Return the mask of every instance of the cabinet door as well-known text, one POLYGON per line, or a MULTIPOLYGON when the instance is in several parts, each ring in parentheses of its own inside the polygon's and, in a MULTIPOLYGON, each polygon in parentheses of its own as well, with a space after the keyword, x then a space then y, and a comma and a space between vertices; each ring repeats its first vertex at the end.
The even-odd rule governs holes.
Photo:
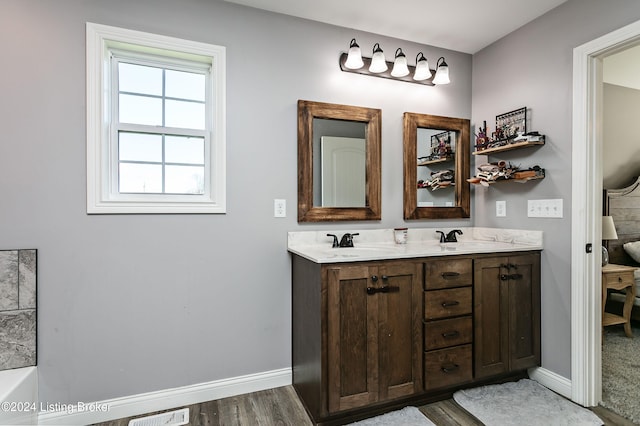
POLYGON ((364 406, 380 401, 411 395, 422 390, 421 335, 421 309, 422 277, 420 264, 408 262, 389 263, 376 263, 366 266, 340 266, 327 268, 327 364, 328 409, 330 413, 364 406))
POLYGON ((500 374, 509 371, 509 290, 508 281, 504 278, 507 273, 508 257, 497 257, 495 258, 483 258, 475 260, 474 271, 474 334, 475 356, 475 377, 480 378, 500 374))
POLYGON ((381 265, 378 269, 378 274, 382 287, 387 287, 388 292, 378 293, 379 319, 379 333, 380 367, 379 379, 380 383, 380 400, 391 399, 414 394, 422 390, 422 365, 421 361, 422 347, 421 329, 422 323, 422 271, 421 264, 404 262, 402 263, 381 265))
POLYGON ((509 257, 509 293, 510 325, 510 354, 511 370, 523 370, 540 364, 540 254, 527 254, 509 257))
POLYGON ((379 300, 378 293, 369 296, 367 289, 379 286, 373 280, 369 268, 365 266, 336 266, 327 269, 327 363, 328 411, 333 412, 365 406, 378 400, 379 385, 378 378, 378 306, 379 300))
POLYGON ((476 260, 474 274, 474 314, 475 322, 474 333, 476 378, 486 377, 512 371, 516 371, 539 365, 540 361, 540 255, 535 253, 505 257, 485 258, 476 260))

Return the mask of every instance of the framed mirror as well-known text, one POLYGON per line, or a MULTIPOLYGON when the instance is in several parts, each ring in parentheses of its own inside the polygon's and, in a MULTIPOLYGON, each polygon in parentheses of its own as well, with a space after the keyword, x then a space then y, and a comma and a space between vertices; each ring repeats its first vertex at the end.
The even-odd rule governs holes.
POLYGON ((406 112, 403 117, 404 183, 404 219, 449 219, 470 217, 470 185, 467 180, 470 176, 470 120, 406 112))
POLYGON ((373 220, 381 220, 381 110, 377 109, 299 100, 298 105, 298 222, 373 220))

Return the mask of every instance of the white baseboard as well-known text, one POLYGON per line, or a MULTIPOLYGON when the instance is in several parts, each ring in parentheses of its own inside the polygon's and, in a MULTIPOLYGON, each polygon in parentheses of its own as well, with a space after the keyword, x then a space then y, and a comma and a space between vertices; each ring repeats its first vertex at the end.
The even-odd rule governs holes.
POLYGON ((541 367, 529 369, 529 377, 549 389, 569 399, 572 397, 572 384, 570 380, 551 371, 541 367))
POLYGON ((107 400, 84 405, 84 411, 80 405, 71 405, 61 404, 57 407, 52 407, 55 411, 41 412, 38 416, 38 425, 84 425, 102 422, 194 404, 257 391, 289 385, 292 383, 292 368, 285 368, 279 370, 275 370, 204 383, 175 388, 107 400))

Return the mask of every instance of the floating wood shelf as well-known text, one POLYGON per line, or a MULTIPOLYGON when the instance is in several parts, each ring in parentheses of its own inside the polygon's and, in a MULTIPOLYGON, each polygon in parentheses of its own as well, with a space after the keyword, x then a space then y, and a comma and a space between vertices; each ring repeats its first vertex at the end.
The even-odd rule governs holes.
POLYGON ((472 179, 467 180, 472 184, 481 185, 483 181, 487 184, 492 185, 496 183, 507 182, 512 182, 523 183, 527 182, 531 180, 540 180, 545 178, 544 174, 541 176, 536 176, 525 178, 517 179, 513 178, 505 179, 501 179, 489 181, 484 180, 486 181, 481 180, 477 182, 471 182, 472 179))
POLYGON ((448 162, 453 160, 453 157, 447 157, 449 158, 444 158, 432 160, 428 160, 422 161, 417 164, 419 166, 424 166, 436 164, 441 163, 448 162))
POLYGON ((529 147, 537 145, 542 145, 546 144, 543 136, 540 141, 527 141, 512 143, 505 145, 497 147, 484 149, 485 150, 477 150, 472 153, 472 155, 485 155, 503 152, 518 149, 529 147))

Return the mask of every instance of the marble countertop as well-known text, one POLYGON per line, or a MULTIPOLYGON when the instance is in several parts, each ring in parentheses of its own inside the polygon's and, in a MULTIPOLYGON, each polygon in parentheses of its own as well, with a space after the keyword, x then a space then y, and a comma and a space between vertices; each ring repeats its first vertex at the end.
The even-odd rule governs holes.
MULTIPOLYGON (((288 251, 317 263, 334 263, 441 256, 483 253, 493 253, 538 250, 543 250, 543 231, 472 227, 456 228, 462 230, 463 234, 458 236, 458 243, 440 243, 437 228, 408 228, 406 244, 395 244, 393 229, 337 231, 309 231, 288 233, 288 251), (360 233, 354 237, 354 248, 332 248, 332 238, 326 234, 335 234, 340 238, 345 232, 360 233)), ((441 229, 446 233, 452 229, 441 229)))

